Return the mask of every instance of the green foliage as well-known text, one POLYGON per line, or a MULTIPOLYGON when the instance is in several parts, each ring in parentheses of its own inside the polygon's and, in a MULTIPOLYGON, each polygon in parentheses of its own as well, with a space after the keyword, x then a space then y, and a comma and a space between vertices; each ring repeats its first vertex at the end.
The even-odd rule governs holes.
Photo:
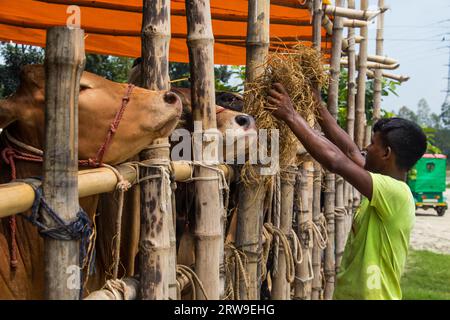
POLYGON ((118 57, 106 55, 88 54, 86 56, 86 63, 85 70, 96 74, 116 82, 127 82, 129 70, 132 68, 133 59, 122 57, 118 57))
POLYGON ((437 131, 436 129, 428 127, 422 127, 423 130, 427 138, 427 153, 437 154, 441 154, 442 152, 442 150, 438 147, 435 144, 435 135, 437 131))
POLYGON ((450 255, 440 254, 427 251, 419 251, 411 250, 409 254, 405 270, 401 280, 401 284, 404 300, 450 300, 450 288, 449 284, 450 274, 450 255))
POLYGON ((22 66, 29 64, 43 63, 44 59, 44 50, 40 48, 26 45, 7 43, 0 43, 0 54, 3 59, 2 64, 0 64, 0 99, 7 96, 14 92, 19 84, 19 75, 22 66))
MULTIPOLYGON (((338 107, 338 122, 340 126, 344 128, 346 127, 347 109, 348 83, 348 73, 347 69, 341 69, 341 74, 339 84, 338 107)), ((369 79, 366 83, 365 106, 367 122, 371 124, 372 115, 373 113, 374 91, 374 81, 369 79)), ((382 96, 387 96, 391 94, 397 95, 396 91, 399 84, 401 83, 384 78, 382 80, 382 96)), ((382 117, 391 117, 395 115, 393 113, 382 109, 381 111, 382 117)), ((324 88, 322 94, 324 101, 328 100, 327 99, 327 90, 328 89, 324 88)))

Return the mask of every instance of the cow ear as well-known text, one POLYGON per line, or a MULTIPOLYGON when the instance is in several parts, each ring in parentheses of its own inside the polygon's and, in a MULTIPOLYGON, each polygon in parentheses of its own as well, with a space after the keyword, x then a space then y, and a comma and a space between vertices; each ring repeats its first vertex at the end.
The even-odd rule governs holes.
POLYGON ((4 128, 6 127, 17 119, 15 110, 12 103, 8 102, 8 100, 0 100, 0 128, 4 128))
POLYGON ((20 77, 21 83, 25 84, 32 85, 38 88, 43 88, 43 87, 45 83, 45 73, 44 66, 42 65, 23 65, 20 72, 20 77))

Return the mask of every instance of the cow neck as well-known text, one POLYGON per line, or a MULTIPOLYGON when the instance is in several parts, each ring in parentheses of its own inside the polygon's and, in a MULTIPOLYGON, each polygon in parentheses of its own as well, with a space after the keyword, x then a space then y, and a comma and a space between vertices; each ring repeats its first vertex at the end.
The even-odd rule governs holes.
MULTIPOLYGON (((11 169, 11 179, 13 180, 17 179, 17 169, 15 160, 21 160, 41 164, 43 161, 43 151, 22 141, 8 133, 7 129, 5 129, 5 135, 3 135, 5 142, 5 148, 1 152, 2 159, 11 169)), ((86 160, 78 160, 80 166, 99 167, 103 165, 103 158, 116 132, 124 113, 125 109, 129 102, 132 91, 135 86, 132 84, 128 84, 126 92, 122 99, 121 105, 109 127, 106 139, 97 152, 94 158, 90 158, 86 160)), ((11 241, 10 264, 12 269, 16 269, 18 264, 17 257, 16 222, 16 216, 12 214, 9 218, 11 237, 11 241)))

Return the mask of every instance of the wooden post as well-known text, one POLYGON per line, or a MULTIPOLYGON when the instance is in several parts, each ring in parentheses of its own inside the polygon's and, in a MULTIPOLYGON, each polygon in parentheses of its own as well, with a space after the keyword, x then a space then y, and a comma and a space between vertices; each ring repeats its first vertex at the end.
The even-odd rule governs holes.
MULTIPOLYGON (((312 283, 312 291, 311 300, 319 300, 321 296, 322 288, 321 267, 322 265, 321 260, 322 250, 318 244, 318 242, 314 239, 312 255, 312 262, 314 277, 312 283)), ((321 167, 318 162, 314 161, 314 171, 313 194, 313 222, 317 227, 320 223, 320 219, 322 215, 321 208, 321 188, 322 190, 321 181, 322 180, 321 173, 321 167)))
MULTIPOLYGON (((255 180, 251 180, 248 185, 240 184, 240 194, 238 208, 238 219, 236 241, 236 247, 244 252, 248 259, 247 268, 247 272, 249 279, 249 291, 248 298, 252 300, 259 299, 261 283, 259 261, 261 252, 263 215, 263 206, 266 189, 264 184, 259 177, 255 180)), ((246 42, 247 49, 246 54, 246 83, 252 82, 264 71, 262 67, 268 55, 269 37, 270 0, 248 0, 248 7, 247 39, 246 42)), ((243 282, 240 287, 240 296, 246 298, 243 282)), ((248 92, 245 97, 246 102, 252 99, 248 92)))
MULTIPOLYGON (((167 138, 155 141, 152 147, 140 153, 140 161, 149 160, 162 168, 152 167, 141 168, 140 177, 155 175, 160 175, 159 178, 151 179, 141 182, 141 209, 140 256, 140 298, 147 300, 159 300, 176 299, 176 268, 174 236, 171 200, 167 199, 170 183, 164 176, 164 171, 169 168, 170 155, 167 138)), ((169 90, 168 60, 170 36, 170 0, 143 0, 142 30, 142 43, 141 48, 142 62, 141 83, 143 87, 153 90, 169 90)))
MULTIPOLYGON (((375 69, 374 88, 374 94, 373 117, 373 123, 380 119, 381 115, 382 78, 383 70, 379 69, 375 69)), ((376 56, 383 56, 383 44, 384 22, 384 12, 378 16, 377 24, 376 45, 376 56)), ((384 0, 378 0, 378 5, 380 9, 384 7, 384 0)))
POLYGON ((336 249, 336 254, 335 263, 336 275, 340 269, 340 265, 344 251, 346 241, 347 237, 346 228, 346 216, 345 214, 346 212, 344 200, 344 182, 343 177, 337 176, 336 180, 336 184, 335 215, 335 223, 336 233, 335 237, 336 249))
POLYGON ((297 234, 302 245, 301 249, 303 259, 302 263, 296 265, 296 271, 294 299, 308 300, 311 299, 311 294, 312 282, 311 273, 313 242, 313 231, 311 227, 313 220, 313 204, 314 166, 311 160, 303 162, 301 170, 301 175, 297 175, 297 184, 299 188, 296 188, 294 209, 296 204, 299 209, 297 213, 297 234))
MULTIPOLYGON (((292 166, 288 166, 285 171, 281 171, 280 175, 281 187, 281 196, 282 194, 281 203, 280 226, 280 231, 285 234, 288 239, 292 237, 291 233, 292 227, 292 221, 294 194, 295 175, 296 168, 292 166)), ((286 263, 286 252, 280 244, 279 248, 278 261, 278 271, 272 278, 272 287, 271 296, 272 300, 290 300, 291 292, 291 288, 290 284, 287 280, 288 267, 286 263)))
MULTIPOLYGON (((47 30, 45 65, 46 74, 45 97, 46 104, 45 115, 45 137, 43 171, 43 194, 48 204, 65 223, 76 220, 79 209, 78 194, 78 105, 79 83, 85 62, 84 45, 84 31, 78 28, 54 27, 47 30)), ((53 300, 74 300, 79 299, 80 291, 82 285, 80 277, 80 249, 78 240, 63 241, 45 237, 44 243, 45 249, 45 298, 53 300)), ((54 220, 50 218, 46 212, 41 212, 44 223, 52 227, 56 226, 54 220)))
MULTIPOLYGON (((196 225, 195 230, 196 246, 195 253, 196 257, 195 270, 204 286, 209 299, 219 299, 221 291, 219 269, 223 261, 221 254, 224 245, 223 222, 223 206, 221 202, 218 173, 210 168, 202 166, 196 166, 194 174, 198 179, 195 183, 195 193, 196 225)), ((188 31, 188 44, 191 75, 191 91, 194 122, 201 123, 203 130, 216 129, 215 97, 213 37, 211 19, 210 4, 209 0, 200 1, 186 0, 186 12, 188 31)), ((218 163, 218 137, 209 141, 205 141, 198 146, 194 148, 194 161, 202 160, 202 150, 209 149, 217 150, 214 154, 210 154, 203 158, 206 164, 218 163)), ((203 132, 198 130, 193 134, 203 136, 203 132)), ((204 299, 203 293, 199 290, 198 297, 204 299)))
MULTIPOLYGON (((324 299, 331 299, 334 290, 335 274, 335 199, 336 195, 331 193, 332 192, 327 188, 332 188, 334 192, 335 176, 332 172, 327 172, 325 177, 327 190, 325 193, 325 215, 327 220, 328 236, 328 242, 327 247, 325 250, 325 273, 326 283, 324 295, 324 299)), ((336 119, 337 115, 339 88, 340 64, 342 45, 343 23, 342 18, 335 16, 333 24, 332 49, 331 64, 331 74, 328 92, 328 99, 327 103, 328 109, 332 116, 336 119)), ((341 0, 336 0, 336 5, 337 7, 341 6, 342 2, 341 0)))
MULTIPOLYGON (((363 147, 365 130, 364 129, 366 120, 365 111, 365 96, 366 88, 367 66, 368 44, 367 37, 368 39, 368 26, 360 28, 360 34, 363 38, 360 43, 359 54, 359 69, 357 81, 356 105, 355 118, 355 141, 360 149, 363 147)), ((368 0, 361 0, 361 10, 367 10, 368 6, 368 0)))

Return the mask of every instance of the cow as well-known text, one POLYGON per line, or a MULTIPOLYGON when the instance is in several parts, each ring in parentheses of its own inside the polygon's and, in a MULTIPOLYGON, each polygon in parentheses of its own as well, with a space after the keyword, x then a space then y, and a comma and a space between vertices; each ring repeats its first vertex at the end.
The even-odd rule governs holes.
MULTIPOLYGON (((136 87, 131 92, 129 101, 120 124, 110 145, 103 158, 103 162, 112 165, 120 163, 137 154, 156 139, 169 136, 176 126, 182 113, 182 106, 180 98, 172 92, 166 90, 160 91, 152 91, 136 87)), ((2 251, 0 258, 0 299, 44 299, 44 281, 43 242, 36 228, 21 216, 16 216, 17 267, 10 266, 12 241, 8 217, 0 220, 0 247, 2 251)), ((116 83, 88 72, 83 72, 80 82, 79 105, 79 159, 94 159, 99 148, 104 141, 108 131, 127 89, 127 84, 116 83)), ((30 65, 23 67, 20 76, 20 85, 16 92, 6 99, 0 101, 0 128, 5 128, 10 136, 30 146, 42 149, 44 142, 45 78, 45 71, 43 65, 30 65)), ((43 164, 16 160, 16 177, 21 178, 41 175, 43 164)), ((80 199, 81 205, 93 221, 96 210, 98 196, 80 199)), ((3 159, 0 159, 0 183, 5 183, 11 180, 10 170, 3 159)), ((94 289, 101 287, 104 282, 102 270, 90 277, 88 287, 94 289)), ((0 150, 6 148, 5 132, 3 130, 0 141, 0 150)), ((101 265, 95 264, 98 268, 102 269, 101 265)))

